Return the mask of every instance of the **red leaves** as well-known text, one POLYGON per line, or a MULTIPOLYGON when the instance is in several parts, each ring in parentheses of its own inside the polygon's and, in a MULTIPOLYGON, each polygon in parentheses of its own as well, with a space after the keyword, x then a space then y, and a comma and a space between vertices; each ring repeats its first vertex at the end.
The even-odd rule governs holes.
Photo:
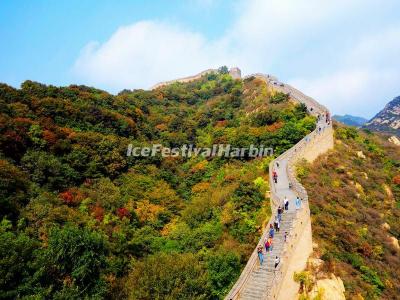
POLYGON ((93 206, 92 213, 96 220, 101 221, 99 222, 103 221, 104 217, 104 212, 105 212, 104 208, 100 207, 102 206, 94 206, 94 208, 93 206))
POLYGON ((117 209, 117 214, 120 219, 123 219, 125 217, 129 218, 130 216, 130 212, 128 211, 129 210, 123 207, 117 209))
POLYGON ((47 130, 44 130, 43 134, 43 138, 48 144, 53 145, 55 144, 57 140, 57 136, 51 131, 47 130))
POLYGON ((225 126, 229 123, 228 122, 227 120, 220 120, 222 121, 217 121, 215 125, 215 127, 227 127, 225 126))
POLYGON ((393 179, 393 183, 397 185, 400 185, 400 174, 396 175, 393 179))
POLYGON ((66 204, 70 206, 74 206, 79 204, 84 198, 85 197, 81 191, 78 190, 80 189, 75 188, 71 188, 66 191, 59 194, 60 197, 63 201, 66 204))

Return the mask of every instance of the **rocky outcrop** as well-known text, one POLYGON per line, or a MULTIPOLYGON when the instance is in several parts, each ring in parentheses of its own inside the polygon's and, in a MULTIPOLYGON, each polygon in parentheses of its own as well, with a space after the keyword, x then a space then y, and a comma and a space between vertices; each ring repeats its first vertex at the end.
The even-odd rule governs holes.
POLYGON ((344 294, 345 290, 343 282, 340 278, 332 274, 328 278, 320 279, 316 281, 310 294, 310 299, 314 299, 318 296, 323 300, 344 300, 346 299, 344 294))
POLYGON ((400 137, 400 95, 388 103, 382 111, 381 111, 374 117, 364 125, 364 128, 371 129, 369 130, 375 131, 394 134, 400 137))
POLYGON ((400 146, 400 141, 396 136, 392 136, 388 138, 388 141, 398 146, 400 146))

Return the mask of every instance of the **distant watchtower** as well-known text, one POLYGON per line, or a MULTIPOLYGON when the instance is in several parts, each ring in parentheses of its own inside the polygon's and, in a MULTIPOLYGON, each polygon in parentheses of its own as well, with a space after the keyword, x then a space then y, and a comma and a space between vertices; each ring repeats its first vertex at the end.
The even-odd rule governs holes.
POLYGON ((233 79, 241 79, 241 71, 238 67, 234 67, 229 70, 229 74, 231 75, 233 79))

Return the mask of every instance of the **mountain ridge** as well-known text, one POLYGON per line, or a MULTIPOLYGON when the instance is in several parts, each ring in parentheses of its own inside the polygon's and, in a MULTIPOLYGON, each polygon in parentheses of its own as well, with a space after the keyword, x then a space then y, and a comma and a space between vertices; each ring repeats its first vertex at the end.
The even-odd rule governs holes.
POLYGON ((400 96, 397 96, 391 101, 378 113, 370 120, 362 127, 370 130, 385 133, 394 134, 400 137, 400 96))
POLYGON ((368 119, 362 117, 346 114, 344 115, 333 115, 333 117, 332 118, 337 121, 350 126, 354 126, 359 127, 363 125, 368 122, 368 119))

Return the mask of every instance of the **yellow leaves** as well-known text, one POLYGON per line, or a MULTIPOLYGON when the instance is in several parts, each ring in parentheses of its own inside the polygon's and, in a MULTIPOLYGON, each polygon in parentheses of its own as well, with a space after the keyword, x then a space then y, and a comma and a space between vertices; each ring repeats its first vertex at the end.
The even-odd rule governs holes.
POLYGON ((368 227, 366 226, 363 227, 357 230, 359 236, 365 238, 367 237, 368 233, 368 227))
POLYGON ((224 207, 221 214, 221 222, 223 225, 227 225, 233 222, 234 220, 233 216, 234 210, 234 206, 232 202, 228 202, 224 207))
POLYGON ((376 245, 378 246, 374 246, 373 249, 373 253, 374 257, 381 258, 384 253, 384 251, 382 245, 376 245))
POLYGON ((157 125, 154 127, 158 130, 163 131, 167 130, 167 128, 168 128, 166 124, 162 123, 157 125))
POLYGON ((225 188, 217 189, 213 190, 210 195, 210 198, 213 204, 217 206, 221 206, 228 202, 229 199, 238 185, 236 184, 230 184, 230 185, 223 187, 225 188))
POLYGON ((176 193, 169 185, 169 184, 164 181, 159 181, 157 186, 155 186, 150 190, 146 193, 145 192, 144 196, 152 201, 152 203, 159 204, 164 207, 168 207, 170 210, 172 207, 179 208, 183 205, 182 204, 179 198, 176 194, 176 193))
POLYGON ((249 135, 250 135, 258 137, 265 133, 265 128, 261 127, 250 127, 249 130, 249 135))
POLYGON ((206 167, 208 163, 207 159, 202 161, 193 166, 190 171, 193 173, 204 170, 206 167))
POLYGON ((263 179, 265 178, 259 177, 257 177, 253 182, 257 187, 261 188, 265 186, 266 184, 267 186, 267 182, 263 179))
POLYGON ((162 212, 165 210, 162 206, 153 204, 151 203, 147 200, 143 200, 143 201, 137 203, 137 207, 135 211, 138 217, 141 222, 148 221, 152 221, 156 220, 157 216, 162 212))
POLYGON ((175 217, 173 220, 164 226, 160 233, 161 233, 162 236, 167 236, 176 229, 178 221, 177 217, 176 219, 175 217))
POLYGON ((355 186, 359 193, 364 194, 364 190, 361 184, 357 182, 356 181, 355 186))
POLYGON ((341 183, 341 181, 337 179, 332 181, 332 186, 333 188, 337 188, 340 187, 341 183))
POLYGON ((130 211, 130 212, 134 210, 135 204, 136 203, 132 200, 130 200, 125 204, 125 208, 129 211, 130 211))
POLYGON ((200 193, 204 192, 208 190, 210 186, 210 183, 208 182, 201 182, 197 184, 192 187, 192 192, 195 193, 200 193))
POLYGON ((142 110, 138 108, 135 108, 135 112, 138 116, 143 117, 144 115, 142 110))

